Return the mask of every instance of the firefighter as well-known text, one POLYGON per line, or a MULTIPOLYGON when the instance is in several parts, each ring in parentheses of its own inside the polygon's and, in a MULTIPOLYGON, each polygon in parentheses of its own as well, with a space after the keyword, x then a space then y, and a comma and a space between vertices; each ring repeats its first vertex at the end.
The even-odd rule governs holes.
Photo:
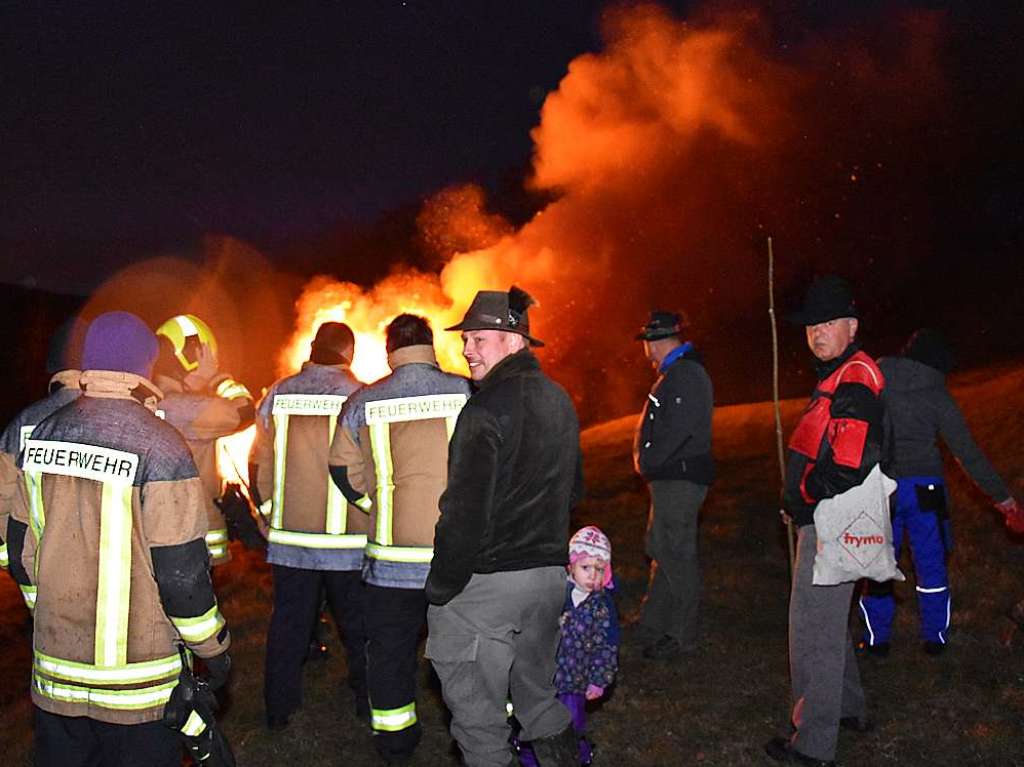
POLYGON ((371 723, 376 748, 388 763, 402 762, 412 754, 422 734, 416 711, 417 646, 426 615, 425 584, 433 554, 434 527, 439 515, 438 500, 446 485, 448 443, 458 415, 471 392, 466 379, 440 370, 434 354, 432 329, 424 318, 403 313, 394 319, 386 329, 386 347, 392 374, 359 390, 346 401, 330 453, 330 473, 347 500, 369 510, 369 529, 365 563, 367 659, 371 723))
POLYGON ((30 405, 17 414, 0 436, 0 567, 6 568, 8 564, 8 553, 5 541, 7 521, 20 477, 16 464, 21 448, 35 426, 49 415, 78 397, 81 391, 79 386, 81 346, 86 325, 76 317, 61 325, 51 339, 46 362, 46 370, 50 377, 46 396, 30 405))
POLYGON ((37 425, 18 459, 23 476, 8 527, 12 571, 35 615, 32 684, 36 767, 76 767, 80 765, 137 765, 179 767, 182 755, 176 733, 160 721, 182 667, 179 642, 206 661, 212 687, 221 685, 228 675, 230 637, 213 593, 204 538, 207 522, 197 468, 180 434, 153 414, 161 393, 149 379, 159 349, 155 335, 137 317, 124 311, 97 316, 87 330, 82 357, 82 396, 37 425))
POLYGON ((168 320, 156 330, 160 345, 160 353, 155 369, 155 382, 165 395, 159 406, 167 421, 183 435, 191 450, 202 480, 209 523, 207 542, 212 564, 216 566, 229 562, 227 525, 223 513, 214 501, 221 493, 221 482, 216 463, 217 439, 237 432, 251 425, 255 414, 253 398, 246 387, 228 374, 219 371, 216 339, 208 325, 194 315, 182 314, 168 320))
POLYGON ((285 728, 290 715, 301 706, 302 666, 318 614, 323 589, 348 652, 349 684, 355 693, 358 716, 368 718, 364 645, 362 568, 367 526, 365 511, 349 504, 328 476, 328 454, 343 403, 361 385, 349 369, 354 350, 354 335, 346 324, 329 322, 320 326, 312 343, 310 357, 299 372, 274 383, 260 404, 249 474, 263 513, 270 520, 267 560, 273 568, 274 604, 267 640, 264 692, 268 727, 273 730, 285 728))

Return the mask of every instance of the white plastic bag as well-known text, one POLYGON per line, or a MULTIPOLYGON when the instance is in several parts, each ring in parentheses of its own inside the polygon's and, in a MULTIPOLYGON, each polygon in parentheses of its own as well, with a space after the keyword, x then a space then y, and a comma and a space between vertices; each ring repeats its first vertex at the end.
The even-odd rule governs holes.
POLYGON ((813 585, 834 585, 866 578, 875 581, 906 580, 896 565, 888 498, 896 488, 896 482, 884 474, 877 464, 861 484, 841 494, 819 502, 814 510, 814 521, 817 537, 817 547, 813 571, 813 585))

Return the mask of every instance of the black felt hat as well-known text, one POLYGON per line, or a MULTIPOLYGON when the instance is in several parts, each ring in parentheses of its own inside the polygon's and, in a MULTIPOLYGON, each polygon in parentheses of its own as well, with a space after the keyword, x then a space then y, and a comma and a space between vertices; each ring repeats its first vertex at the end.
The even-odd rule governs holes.
POLYGON ((808 326, 818 324, 839 318, 856 318, 860 315, 849 282, 836 275, 827 275, 814 280, 808 289, 801 308, 788 315, 787 319, 794 324, 808 326))
POLYGON ((479 291, 474 298, 462 321, 458 324, 444 329, 448 331, 486 330, 497 330, 516 333, 525 337, 533 347, 544 346, 543 342, 530 335, 528 308, 536 303, 530 295, 516 286, 512 286, 508 292, 498 291, 479 291))
POLYGON ((678 336, 688 325, 686 318, 683 314, 662 310, 651 310, 649 321, 642 327, 641 332, 635 336, 635 340, 652 341, 673 336, 678 336))

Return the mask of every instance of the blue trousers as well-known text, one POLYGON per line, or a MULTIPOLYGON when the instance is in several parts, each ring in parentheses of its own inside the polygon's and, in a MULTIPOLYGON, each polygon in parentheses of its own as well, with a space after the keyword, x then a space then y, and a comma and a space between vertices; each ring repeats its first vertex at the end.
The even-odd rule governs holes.
MULTIPOLYGON (((950 620, 951 605, 946 565, 946 559, 951 543, 945 486, 942 477, 907 477, 897 479, 897 489, 894 497, 892 519, 894 548, 898 559, 905 535, 909 541, 916 577, 916 589, 920 614, 920 640, 946 644, 950 620)), ((895 607, 890 581, 886 584, 869 583, 865 594, 860 600, 860 607, 866 626, 864 641, 870 645, 889 643, 895 607)))

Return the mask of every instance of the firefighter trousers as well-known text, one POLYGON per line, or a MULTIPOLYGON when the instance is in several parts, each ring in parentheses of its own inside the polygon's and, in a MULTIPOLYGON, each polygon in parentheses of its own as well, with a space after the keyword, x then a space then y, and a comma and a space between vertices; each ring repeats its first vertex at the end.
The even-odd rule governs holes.
POLYGON ((365 591, 359 571, 320 571, 273 565, 274 606, 267 638, 264 697, 268 719, 285 719, 300 707, 302 702, 302 669, 321 602, 323 588, 346 650, 348 670, 348 683, 355 695, 357 709, 366 704, 366 678, 364 608, 365 591))
POLYGON ((115 724, 95 720, 85 717, 67 717, 51 713, 34 707, 34 767, 181 767, 182 749, 177 733, 159 721, 133 725, 115 724))
MULTIPOLYGON (((914 567, 920 619, 920 636, 922 641, 946 644, 951 607, 946 561, 951 545, 951 533, 945 498, 945 487, 942 477, 920 477, 897 478, 897 489, 894 495, 892 521, 894 549, 898 560, 904 537, 909 541, 914 567)), ((881 584, 869 583, 866 592, 859 602, 865 623, 864 641, 869 645, 889 644, 895 611, 892 581, 881 584)))
POLYGON ((424 590, 384 587, 366 584, 366 653, 372 730, 377 751, 388 761, 402 760, 413 753, 423 733, 416 712, 417 649, 426 617, 427 603, 424 590))

